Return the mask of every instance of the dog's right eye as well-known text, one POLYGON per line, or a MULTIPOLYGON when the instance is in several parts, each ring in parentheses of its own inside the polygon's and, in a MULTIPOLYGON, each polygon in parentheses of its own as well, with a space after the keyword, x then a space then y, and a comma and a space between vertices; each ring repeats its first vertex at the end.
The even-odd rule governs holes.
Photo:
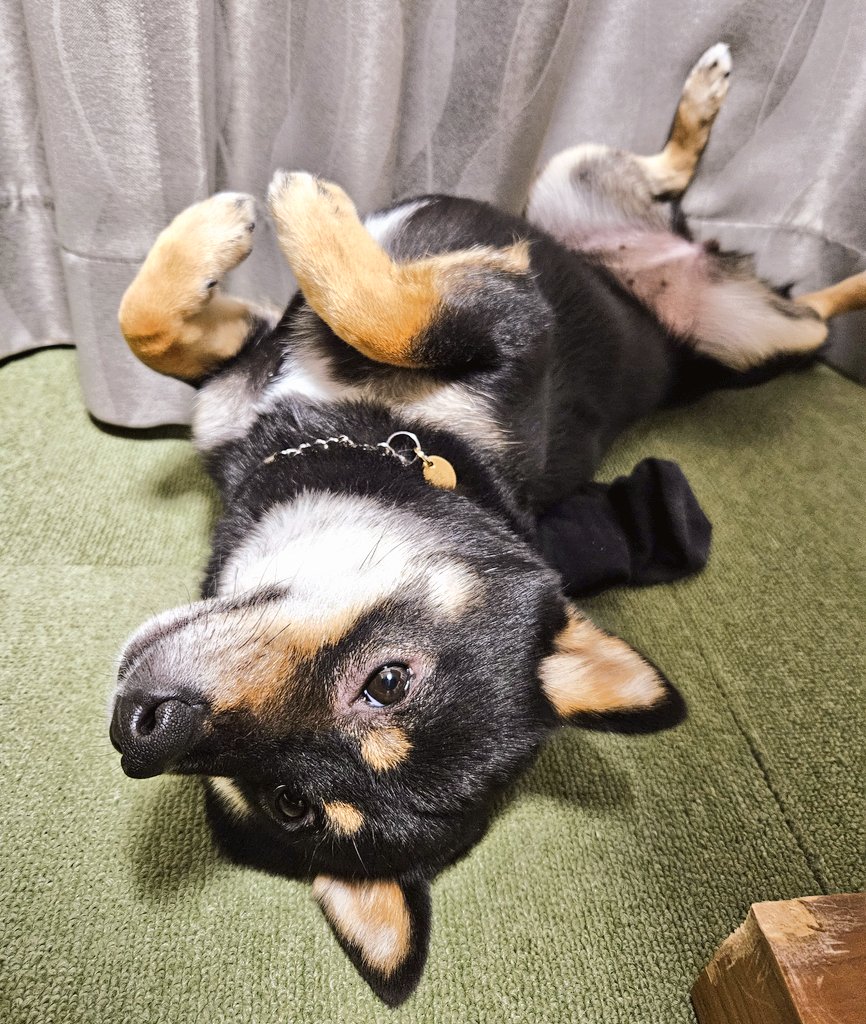
POLYGON ((310 806, 305 800, 294 793, 288 787, 282 786, 277 789, 275 796, 275 806, 281 817, 288 822, 298 824, 308 817, 310 806))
POLYGON ((375 671, 368 679, 362 694, 367 703, 374 707, 384 707, 395 703, 404 698, 408 693, 413 673, 407 665, 397 663, 383 666, 375 671))

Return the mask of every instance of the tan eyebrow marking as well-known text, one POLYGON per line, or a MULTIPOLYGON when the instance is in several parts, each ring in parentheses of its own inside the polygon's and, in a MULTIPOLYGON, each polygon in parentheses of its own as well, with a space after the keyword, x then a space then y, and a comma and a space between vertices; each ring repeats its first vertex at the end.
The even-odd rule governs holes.
POLYGON ((364 824, 364 818, 361 812, 351 804, 339 801, 324 803, 324 811, 329 824, 334 831, 341 835, 350 836, 358 832, 364 824))
POLYGON ((224 808, 236 817, 247 817, 252 813, 247 801, 240 789, 233 780, 225 777, 209 776, 208 781, 213 791, 219 798, 224 808))
POLYGON ((384 727, 376 729, 365 735, 361 741, 361 756, 375 771, 387 771, 393 769, 407 758, 412 748, 412 744, 404 730, 398 727, 384 727))

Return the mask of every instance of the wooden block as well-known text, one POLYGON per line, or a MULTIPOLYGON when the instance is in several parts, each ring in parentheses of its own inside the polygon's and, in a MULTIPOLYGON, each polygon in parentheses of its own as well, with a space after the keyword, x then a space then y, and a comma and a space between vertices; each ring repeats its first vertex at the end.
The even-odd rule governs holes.
POLYGON ((693 987, 692 1000, 700 1024, 866 1024, 866 894, 846 894, 753 904, 744 923, 722 944, 693 987))

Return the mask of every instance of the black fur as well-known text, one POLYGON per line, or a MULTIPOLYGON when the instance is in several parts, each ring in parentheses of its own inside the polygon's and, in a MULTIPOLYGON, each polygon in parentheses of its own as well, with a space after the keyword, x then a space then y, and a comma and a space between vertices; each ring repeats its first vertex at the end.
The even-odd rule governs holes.
MULTIPOLYGON (((372 362, 343 343, 295 296, 275 330, 256 324, 243 351, 201 386, 230 373, 243 376, 250 391, 260 393, 302 345, 326 362, 335 381, 373 387, 381 397, 324 402, 285 397, 261 414, 246 433, 206 454, 205 460, 226 506, 216 531, 202 595, 217 600, 222 568, 268 511, 306 491, 376 498, 415 516, 420 531, 437 537, 484 581, 479 600, 446 625, 432 621, 421 598, 410 589, 369 610, 343 637, 309 657, 290 694, 266 712, 214 713, 207 736, 170 765, 173 771, 232 776, 250 811, 240 818, 210 799, 214 831, 230 857, 282 875, 398 879, 407 894, 415 928, 412 957, 393 977, 382 977, 366 965, 359 950, 340 940, 363 975, 385 1001, 395 1005, 412 991, 423 969, 429 924, 428 880, 482 837, 497 797, 531 761, 544 738, 561 722, 539 687, 537 671, 568 622, 559 580, 542 556, 535 530, 536 514, 588 482, 611 441, 629 424, 662 405, 716 386, 753 382, 686 348, 603 269, 522 221, 479 202, 439 196, 414 213, 389 243, 393 256, 405 260, 482 244, 500 247, 530 240, 531 275, 501 275, 449 310, 416 341, 415 351, 437 369, 408 371, 372 362), (415 649, 434 666, 405 701, 380 713, 411 735, 411 756, 388 772, 375 771, 361 758, 352 730, 337 728, 328 710, 353 658, 415 649), (482 397, 510 442, 505 449, 469 440, 456 424, 413 421, 381 398, 425 382, 460 382, 482 397), (460 483, 456 492, 438 491, 423 480, 419 463, 405 467, 392 457, 337 445, 263 463, 274 452, 318 438, 347 435, 359 444, 375 444, 404 429, 417 433, 427 452, 450 459, 460 483), (329 800, 346 801, 363 813, 365 826, 348 839, 323 833, 320 808, 329 800), (295 787, 314 808, 302 823, 287 825, 273 808, 273 793, 283 783, 295 787)), ((669 727, 683 718, 686 706, 666 679, 666 699, 647 710, 580 716, 572 724, 630 733, 669 727)), ((143 641, 121 669, 120 690, 144 696, 158 667, 142 661, 168 634, 143 641)), ((266 612, 285 591, 263 588, 251 598, 266 612)), ((346 721, 365 728, 364 710, 346 721)), ((231 598, 220 598, 222 611, 237 609, 231 598)), ((688 230, 677 213, 677 230, 688 230)))

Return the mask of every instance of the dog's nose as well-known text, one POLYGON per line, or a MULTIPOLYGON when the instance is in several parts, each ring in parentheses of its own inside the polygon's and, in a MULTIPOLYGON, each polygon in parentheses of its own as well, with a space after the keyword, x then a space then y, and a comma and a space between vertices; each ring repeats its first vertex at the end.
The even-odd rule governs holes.
POLYGON ((203 732, 208 713, 206 705, 175 697, 164 698, 119 696, 116 701, 109 732, 114 747, 122 754, 121 767, 127 775, 133 778, 147 778, 160 774, 175 765, 183 755, 190 751, 203 732))

